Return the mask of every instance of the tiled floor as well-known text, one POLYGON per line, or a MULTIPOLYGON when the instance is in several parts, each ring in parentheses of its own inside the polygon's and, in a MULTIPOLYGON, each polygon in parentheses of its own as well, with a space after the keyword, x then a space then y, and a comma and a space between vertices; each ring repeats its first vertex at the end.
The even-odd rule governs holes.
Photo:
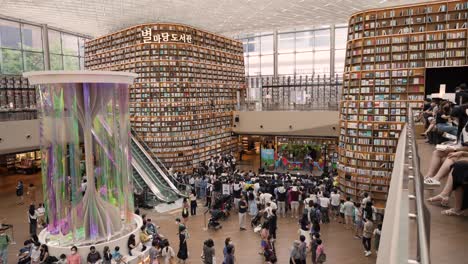
MULTIPOLYGON (((201 252, 204 239, 211 238, 215 241, 218 263, 221 263, 222 250, 225 237, 231 237, 235 244, 237 263, 263 263, 262 258, 258 253, 260 249, 260 237, 251 230, 240 232, 238 226, 238 217, 235 213, 228 219, 222 223, 223 229, 216 231, 204 231, 204 216, 201 214, 190 218, 188 222, 190 237, 188 243, 190 256, 189 263, 201 263, 201 252)), ((0 218, 7 218, 4 222, 14 224, 16 245, 9 246, 9 263, 16 263, 16 255, 23 241, 28 237, 27 209, 26 205, 16 205, 15 186, 18 179, 22 179, 26 185, 32 182, 40 187, 40 174, 33 175, 13 175, 0 177, 0 196, 1 200, 0 207, 0 218)), ((367 258, 363 256, 363 249, 360 241, 354 239, 351 231, 345 230, 343 226, 337 223, 322 226, 322 235, 327 254, 328 263, 365 264, 375 263, 375 255, 367 258)), ((298 229, 297 220, 290 218, 280 218, 279 222, 278 237, 276 246, 278 254, 279 263, 288 263, 290 249, 293 240, 298 239, 297 233, 298 229)), ((162 214, 152 212, 146 212, 151 219, 161 226, 161 232, 168 237, 174 249, 178 249, 177 231, 174 219, 180 215, 180 210, 162 214)), ((204 212, 205 207, 199 207, 199 212, 204 212)), ((311 263, 310 254, 307 263, 311 263)))
MULTIPOLYGON (((237 215, 233 214, 227 221, 223 222, 223 229, 216 231, 204 231, 204 218, 201 214, 190 218, 188 224, 190 234, 189 245, 190 263, 201 263, 200 257, 203 241, 208 238, 214 239, 219 264, 224 240, 228 236, 232 238, 236 246, 236 257, 239 263, 262 263, 262 258, 258 254, 260 241, 259 236, 250 230, 243 232, 238 231, 237 215)), ((441 207, 429 205, 432 217, 431 222, 431 256, 433 264, 458 263, 468 263, 468 254, 465 250, 468 237, 468 217, 449 217, 440 215, 441 207)), ((16 263, 16 254, 22 243, 27 237, 28 230, 27 225, 26 205, 16 205, 15 188, 16 182, 20 179, 24 181, 26 187, 31 181, 38 186, 38 196, 41 195, 41 183, 40 174, 22 175, 0 176, 0 218, 7 218, 3 222, 14 224, 15 239, 18 243, 10 247, 9 254, 9 263, 16 263)), ((360 264, 375 263, 375 255, 368 258, 363 256, 363 249, 359 240, 355 240, 352 234, 336 222, 329 225, 322 225, 322 234, 328 258, 327 263, 360 264)), ((296 219, 286 218, 279 220, 278 240, 276 245, 279 259, 278 263, 288 263, 289 252, 293 240, 298 239, 296 219)), ((172 243, 174 249, 178 250, 177 232, 174 219, 181 214, 178 210, 171 213, 159 214, 152 212, 147 212, 148 216, 161 226, 162 233, 166 235, 172 243)), ((419 148, 421 155, 421 167, 424 174, 430 159, 432 146, 419 142, 419 148)), ((255 161, 245 164, 245 166, 255 166, 255 161)), ((433 194, 429 191, 426 191, 426 198, 433 194)), ((204 212, 204 208, 200 206, 199 211, 204 212)), ((311 263, 310 256, 307 263, 311 263)))

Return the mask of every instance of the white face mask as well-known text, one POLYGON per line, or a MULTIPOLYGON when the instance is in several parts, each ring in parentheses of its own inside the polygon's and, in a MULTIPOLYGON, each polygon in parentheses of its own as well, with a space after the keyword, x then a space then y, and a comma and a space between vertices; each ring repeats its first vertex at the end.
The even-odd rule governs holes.
POLYGON ((72 255, 75 255, 77 253, 75 252, 77 251, 73 250, 71 251, 72 255))

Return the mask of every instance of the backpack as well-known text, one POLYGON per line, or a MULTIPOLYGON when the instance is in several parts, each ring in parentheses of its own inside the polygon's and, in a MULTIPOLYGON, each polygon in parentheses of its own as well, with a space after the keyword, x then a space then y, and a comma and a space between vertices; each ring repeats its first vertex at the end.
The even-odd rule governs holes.
POLYGON ((317 259, 317 262, 322 263, 326 262, 326 255, 323 251, 322 254, 321 252, 317 259))

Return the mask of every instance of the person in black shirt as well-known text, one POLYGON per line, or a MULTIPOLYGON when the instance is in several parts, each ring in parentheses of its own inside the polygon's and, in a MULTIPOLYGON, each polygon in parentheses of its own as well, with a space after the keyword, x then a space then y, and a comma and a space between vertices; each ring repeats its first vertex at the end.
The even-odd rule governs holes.
POLYGON ((91 246, 90 249, 90 253, 88 253, 87 259, 87 263, 94 264, 94 263, 98 263, 101 259, 100 253, 96 251, 94 246, 91 246))
POLYGON ((238 205, 239 209, 239 226, 241 231, 242 231, 246 230, 245 225, 246 219, 246 215, 247 209, 248 207, 244 196, 242 195, 238 205))
POLYGON ((446 132, 455 136, 457 136, 458 127, 450 125, 451 119, 450 121, 451 107, 450 102, 445 102, 443 103, 442 103, 439 110, 436 115, 436 125, 438 130, 442 132, 446 132))
POLYGON ((272 212, 272 214, 270 215, 268 220, 270 224, 269 227, 269 233, 274 241, 275 240, 276 240, 277 221, 277 218, 276 209, 273 209, 272 212))

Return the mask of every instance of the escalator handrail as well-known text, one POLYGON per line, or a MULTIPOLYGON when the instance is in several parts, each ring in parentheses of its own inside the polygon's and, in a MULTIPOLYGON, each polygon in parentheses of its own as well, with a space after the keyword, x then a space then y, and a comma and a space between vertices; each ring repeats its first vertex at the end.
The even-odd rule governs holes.
MULTIPOLYGON (((150 177, 153 179, 153 182, 157 182, 158 184, 157 188, 162 189, 168 192, 169 193, 174 193, 177 195, 178 195, 173 189, 168 186, 164 184, 158 176, 154 174, 154 172, 150 167, 149 169, 144 161, 143 164, 140 165, 142 168, 148 175, 150 177)), ((144 151, 142 152, 145 156, 145 158, 148 158, 144 151)), ((135 160, 137 159, 133 159, 131 160, 135 160)), ((141 149, 139 150, 141 151, 141 149)))
POLYGON ((132 163, 133 167, 138 173, 143 180, 147 185, 152 192, 157 198, 159 200, 168 203, 166 202, 170 202, 169 200, 165 198, 165 197, 160 191, 157 186, 155 186, 154 182, 153 182, 145 177, 147 177, 143 172, 142 174, 142 169, 136 160, 132 159, 132 163))
MULTIPOLYGON (((154 159, 157 164, 169 175, 171 176, 171 177, 176 183, 181 184, 177 179, 168 172, 169 171, 165 165, 157 156, 158 155, 154 155, 154 159)), ((135 130, 131 129, 132 134, 145 149, 149 152, 153 154, 154 154, 151 149, 146 143, 145 141, 141 139, 137 132, 135 130)))
POLYGON ((138 137, 137 133, 133 129, 131 130, 132 134, 132 138, 140 149, 155 167, 172 188, 175 190, 178 195, 185 197, 189 196, 188 195, 181 192, 180 189, 175 186, 174 181, 177 185, 186 187, 183 189, 187 190, 187 184, 182 183, 178 181, 177 180, 174 176, 169 173, 167 169, 161 161, 156 155, 154 155, 155 159, 154 159, 148 155, 147 156, 147 151, 151 152, 151 150, 142 139, 138 137), (167 173, 164 172, 159 165, 160 163, 167 173), (172 182, 167 176, 168 174, 173 180, 172 182), (156 159, 157 161, 154 160, 156 159))

